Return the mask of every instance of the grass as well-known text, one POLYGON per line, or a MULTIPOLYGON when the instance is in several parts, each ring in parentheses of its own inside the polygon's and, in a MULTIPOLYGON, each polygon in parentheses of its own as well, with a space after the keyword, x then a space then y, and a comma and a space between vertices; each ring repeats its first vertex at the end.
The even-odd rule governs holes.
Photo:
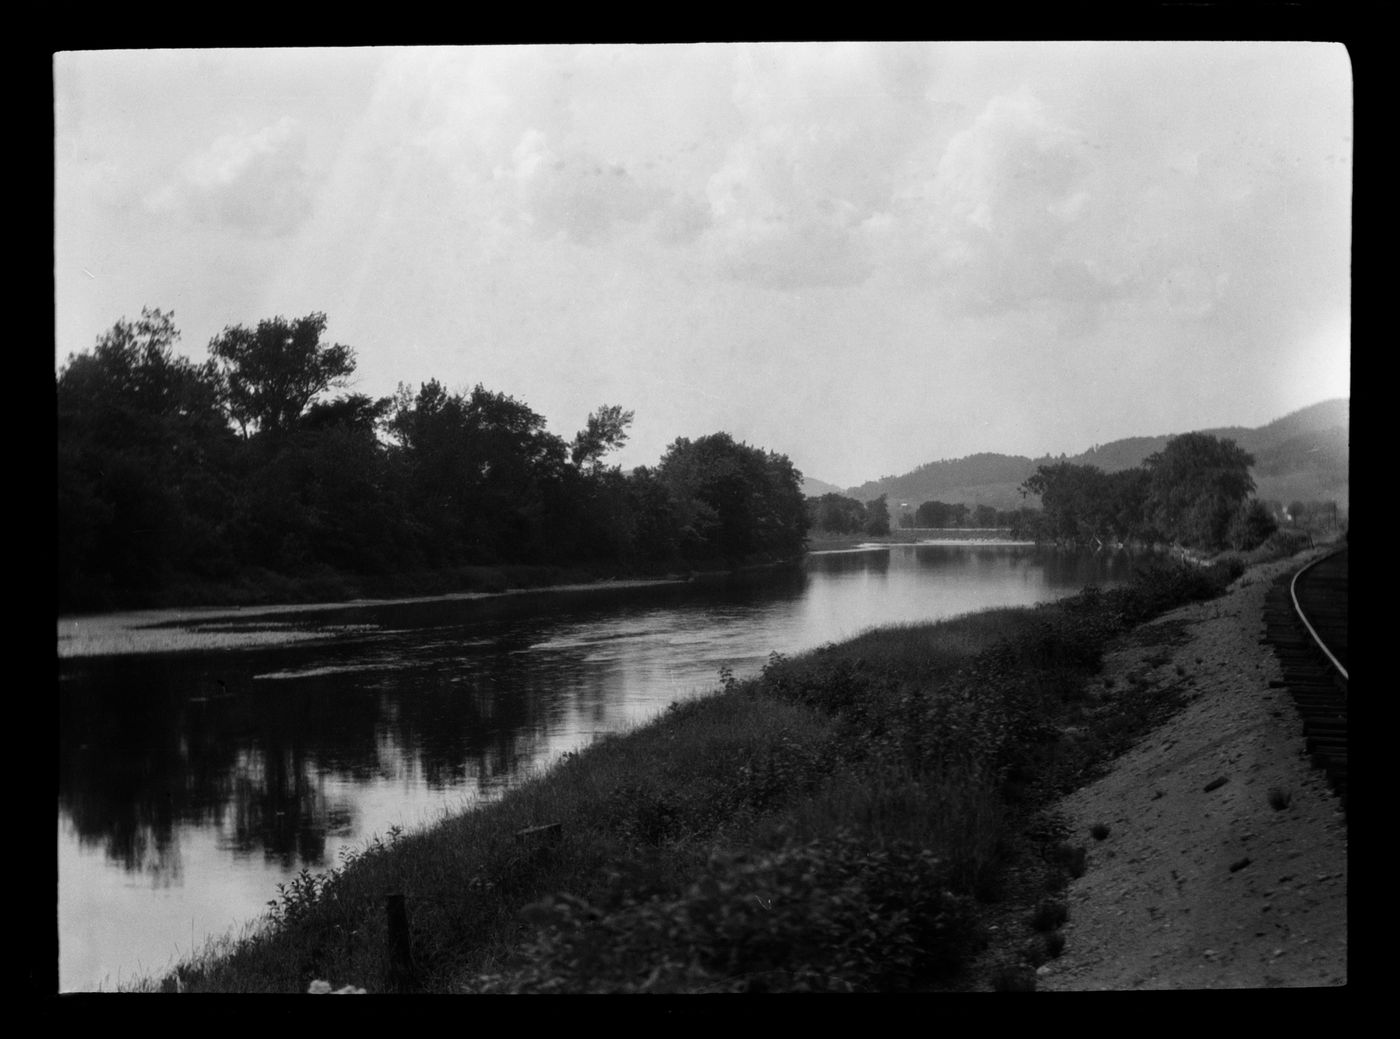
MULTIPOLYGON (((1046 607, 986 611, 937 624, 887 627, 793 658, 774 655, 759 675, 742 682, 727 674, 715 694, 676 705, 650 725, 599 741, 491 804, 421 831, 378 838, 323 875, 304 874, 282 890, 259 925, 240 939, 214 945, 166 976, 133 985, 143 990, 306 992, 316 980, 379 991, 516 992, 889 991, 958 988, 986 944, 983 901, 998 898, 1008 866, 1026 853, 1026 822, 1061 790, 1080 782, 1171 703, 1171 692, 1099 699, 1089 693, 1107 643, 1156 611, 1219 591, 1225 575, 1207 569, 1150 567, 1129 588, 1085 593, 1046 607), (403 895, 411 963, 394 955, 386 908, 389 894, 403 895)), ((1086 849, 1065 844, 1053 852, 1059 875, 1082 875, 1086 849)), ((1047 910, 1045 933, 1064 921, 1064 905, 1047 910)))

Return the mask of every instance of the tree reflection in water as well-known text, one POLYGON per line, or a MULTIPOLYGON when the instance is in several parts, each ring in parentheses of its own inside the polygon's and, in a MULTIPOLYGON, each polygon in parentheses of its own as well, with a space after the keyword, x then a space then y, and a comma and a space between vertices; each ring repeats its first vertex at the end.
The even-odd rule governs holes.
POLYGON ((552 755, 716 685, 720 666, 756 670, 772 651, 798 651, 853 634, 872 624, 925 620, 992 606, 1025 604, 1126 577, 1125 561, 1010 547, 902 546, 811 557, 804 568, 719 582, 701 580, 637 590, 368 605, 226 621, 232 636, 260 624, 322 636, 268 647, 60 660, 60 926, 69 984, 90 987, 92 971, 168 955, 172 940, 192 940, 195 915, 204 935, 253 918, 294 870, 332 866, 336 850, 395 826, 427 821, 411 811, 436 812, 494 795, 552 755), (98 849, 116 875, 145 878, 165 899, 89 872, 82 849, 98 849))

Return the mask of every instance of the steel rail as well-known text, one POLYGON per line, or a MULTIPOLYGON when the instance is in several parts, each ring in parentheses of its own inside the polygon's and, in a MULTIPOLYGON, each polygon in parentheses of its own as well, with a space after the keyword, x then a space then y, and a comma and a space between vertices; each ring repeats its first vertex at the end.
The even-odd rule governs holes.
POLYGON ((1320 556, 1311 562, 1297 572, 1290 583, 1290 594, 1295 612, 1315 642, 1343 678, 1349 682, 1348 670, 1339 662, 1324 642, 1305 614, 1299 601, 1297 593, 1297 585, 1300 578, 1316 565, 1340 553, 1342 548, 1320 556))

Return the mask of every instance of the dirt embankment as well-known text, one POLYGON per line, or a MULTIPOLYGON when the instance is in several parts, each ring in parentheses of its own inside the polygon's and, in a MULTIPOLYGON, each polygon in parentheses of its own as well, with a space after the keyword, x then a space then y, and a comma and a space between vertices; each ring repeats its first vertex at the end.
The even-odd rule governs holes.
POLYGON ((1285 689, 1269 687, 1282 673, 1271 647, 1262 643, 1264 597, 1273 578, 1302 564, 1298 558, 1253 568, 1222 598, 1181 608, 1154 622, 1166 642, 1138 639, 1107 656, 1103 680, 1127 691, 1129 674, 1145 675, 1149 682, 1185 682, 1187 706, 1121 757, 1109 773, 1067 797, 1058 807, 1075 841, 1088 847, 1087 870, 1062 894, 1069 911, 1063 954, 1039 968, 1036 988, 1048 991, 1339 986, 1347 982, 1347 829, 1339 800, 1305 755, 1300 720, 1285 689), (1102 841, 1089 835, 1096 823, 1109 827, 1102 841))

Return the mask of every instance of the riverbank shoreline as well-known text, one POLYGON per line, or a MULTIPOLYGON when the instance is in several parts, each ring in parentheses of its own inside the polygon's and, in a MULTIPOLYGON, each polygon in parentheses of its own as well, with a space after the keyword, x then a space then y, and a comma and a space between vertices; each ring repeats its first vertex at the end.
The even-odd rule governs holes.
POLYGON ((544 585, 526 584, 487 591, 469 590, 418 595, 367 597, 321 601, 149 608, 104 613, 60 615, 57 620, 57 644, 59 659, 86 657, 268 646, 320 637, 273 623, 264 628, 232 634, 219 626, 218 621, 256 617, 272 620, 286 616, 410 604, 497 601, 534 596, 584 594, 711 584, 747 579, 757 574, 799 565, 801 558, 748 564, 720 570, 689 571, 662 576, 623 578, 609 577, 544 585))
POLYGON ((224 631, 204 631, 202 626, 230 618, 275 617, 401 604, 495 600, 505 597, 681 585, 691 578, 677 576, 664 578, 620 580, 607 579, 547 586, 509 588, 499 591, 464 591, 430 595, 271 605, 180 607, 125 611, 102 614, 60 616, 57 621, 58 657, 66 658, 260 646, 297 641, 297 632, 266 629, 233 636, 224 631))
POLYGON ((728 680, 714 694, 677 705, 648 726, 594 743, 490 806, 366 850, 352 865, 289 892, 253 940, 217 950, 142 988, 193 991, 306 991, 307 977, 379 991, 398 983, 386 972, 383 891, 406 891, 417 959, 416 992, 594 991, 965 990, 977 983, 965 972, 984 922, 1008 896, 999 892, 1007 854, 1045 851, 1023 830, 1041 789, 1060 783, 1161 719, 1132 700, 1094 695, 1088 682, 1115 618, 1159 613, 1175 599, 1217 595, 1215 571, 1150 564, 1142 588, 1089 593, 1049 606, 992 610, 935 624, 882 629, 790 659, 776 658, 754 679, 728 680), (763 960, 757 934, 774 930, 809 959, 763 960), (820 933, 849 933, 839 949, 813 938, 820 933), (937 765, 975 750, 976 756, 950 772, 937 765), (978 761, 1002 760, 1010 772, 987 771, 978 761), (887 955, 895 947, 911 950, 912 959, 887 955), (793 887, 787 877, 819 878, 793 887))
POLYGON ((1274 649, 1263 640, 1265 598, 1274 579, 1332 551, 1327 547, 1290 560, 1256 567, 1219 599, 1177 608, 1149 626, 1160 639, 1139 638, 1107 655, 1102 681, 1124 684, 1132 673, 1149 683, 1189 681, 1186 707, 1116 761, 1110 772, 1066 797, 1056 808, 1071 831, 1085 836, 1096 823, 1109 829, 1103 840, 1089 840, 1086 872, 1067 888, 1066 952, 1043 968, 1039 987, 1052 991, 1335 987, 1347 984, 1347 827, 1342 803, 1322 772, 1310 763, 1295 706, 1281 684, 1282 668, 1274 649))
POLYGON ((57 617, 57 652, 59 659, 277 645, 314 637, 289 628, 269 628, 232 634, 218 628, 218 622, 230 618, 268 618, 400 604, 497 600, 512 597, 658 588, 741 579, 757 573, 799 565, 806 556, 835 552, 875 550, 906 544, 1028 547, 1035 542, 969 537, 916 540, 905 537, 891 540, 849 539, 823 540, 798 558, 748 564, 724 569, 677 572, 647 577, 604 577, 548 584, 525 583, 482 590, 467 590, 404 595, 367 596, 342 599, 156 607, 96 613, 71 613, 57 617))

